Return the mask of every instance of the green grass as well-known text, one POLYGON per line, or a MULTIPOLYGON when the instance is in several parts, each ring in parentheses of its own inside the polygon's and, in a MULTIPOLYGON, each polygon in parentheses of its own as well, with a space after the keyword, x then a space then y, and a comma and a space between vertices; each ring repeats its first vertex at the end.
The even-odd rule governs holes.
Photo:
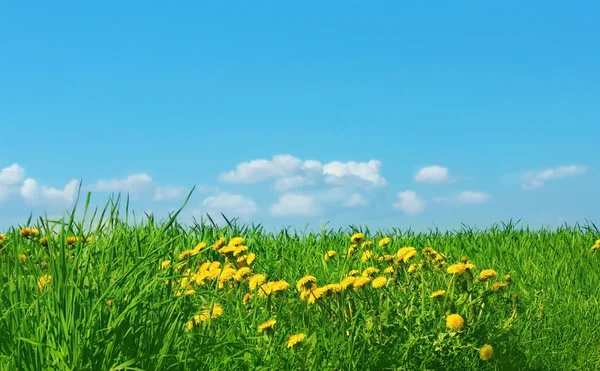
POLYGON ((121 217, 119 200, 108 203, 105 209, 88 212, 89 194, 82 220, 74 221, 75 209, 63 221, 31 220, 6 231, 7 239, 0 246, 0 370, 286 370, 290 369, 339 370, 595 370, 600 369, 600 255, 589 252, 599 235, 596 227, 563 227, 556 230, 521 230, 510 224, 481 231, 465 228, 460 231, 419 233, 351 227, 346 230, 299 233, 288 230, 268 234, 261 226, 241 226, 233 222, 222 228, 204 222, 185 228, 176 221, 178 213, 163 221, 148 220, 136 225, 121 217), (176 286, 186 268, 197 271, 200 262, 226 259, 209 247, 220 237, 241 236, 257 260, 251 264, 252 272, 265 274, 269 280, 285 280, 291 285, 285 292, 266 298, 256 297, 244 305, 241 298, 250 291, 246 283, 228 282, 221 290, 213 280, 195 288, 195 294, 175 296, 176 287, 165 285, 166 279, 176 286), (375 243, 371 248, 375 255, 395 254, 400 247, 413 246, 419 251, 415 261, 397 264, 393 280, 380 290, 368 286, 355 290, 349 289, 311 304, 299 299, 296 281, 310 273, 321 285, 338 282, 352 269, 364 270, 367 266, 386 267, 392 264, 378 261, 361 262, 361 248, 353 258, 345 257, 352 233, 360 232, 375 243), (446 255, 447 266, 466 256, 476 267, 473 280, 467 274, 455 277, 429 263, 420 250, 429 246, 446 255), (186 331, 186 324, 204 307, 216 303, 223 307, 223 315, 186 331), (498 292, 490 292, 491 282, 478 282, 477 273, 488 268, 498 271, 498 283, 507 272, 513 277, 509 285, 498 292), (186 260, 186 266, 177 273, 178 254, 204 241, 209 248, 186 260), (446 328, 445 315, 456 312, 465 318, 465 327, 459 333, 446 328), (290 350, 285 346, 289 335, 300 332, 308 334, 304 342, 290 350), (479 360, 477 349, 487 342, 494 347, 494 357, 488 361, 479 360), (257 325, 273 317, 278 321, 270 334, 257 334, 257 325), (40 236, 27 238, 18 235, 23 226, 39 228, 40 236), (40 292, 38 278, 47 273, 53 280, 40 292), (67 236, 91 237, 91 242, 66 243, 67 236), (440 288, 448 291, 440 300, 430 299, 429 294, 440 288), (408 267, 424 258, 426 265, 409 274, 408 267), (390 245, 378 248, 377 241, 385 236, 393 239, 390 245), (329 249, 338 252, 336 257, 326 262, 322 257, 329 249), (161 262, 168 259, 174 262, 165 270, 158 269, 161 262), (40 246, 39 237, 48 236, 48 248, 40 246))

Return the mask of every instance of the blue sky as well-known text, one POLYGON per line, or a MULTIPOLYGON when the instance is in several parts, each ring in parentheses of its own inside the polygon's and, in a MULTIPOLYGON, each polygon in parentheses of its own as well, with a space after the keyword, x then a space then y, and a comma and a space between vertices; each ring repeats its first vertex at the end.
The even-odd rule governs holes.
POLYGON ((449 3, 433 7, 395 2, 230 2, 125 2, 106 1, 96 5, 55 2, 12 2, 0 5, 0 227, 25 220, 30 213, 56 215, 71 204, 80 179, 84 190, 92 190, 92 201, 101 205, 112 192, 131 192, 134 209, 162 215, 181 204, 188 188, 198 186, 182 218, 219 213, 276 227, 283 225, 343 226, 352 223, 374 227, 453 228, 463 223, 482 227, 511 219, 534 225, 598 221, 600 213, 598 158, 600 98, 598 2, 545 1, 488 3, 476 2, 449 3))

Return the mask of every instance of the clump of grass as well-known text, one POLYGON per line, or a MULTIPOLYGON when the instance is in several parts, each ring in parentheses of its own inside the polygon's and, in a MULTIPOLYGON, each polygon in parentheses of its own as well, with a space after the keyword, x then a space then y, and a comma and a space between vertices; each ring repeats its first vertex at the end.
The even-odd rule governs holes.
POLYGON ((266 234, 260 226, 242 226, 229 222, 224 228, 202 222, 188 228, 176 222, 180 210, 160 223, 151 218, 135 226, 120 218, 120 198, 87 219, 89 193, 82 220, 75 221, 75 207, 67 219, 52 221, 43 218, 17 226, 0 235, 0 363, 7 369, 192 369, 446 369, 503 369, 536 370, 591 369, 600 368, 600 347, 598 299, 600 280, 597 229, 580 227, 533 231, 520 229, 511 224, 482 231, 466 230, 442 233, 436 230, 426 234, 397 231, 342 230, 300 234, 284 231, 266 234))

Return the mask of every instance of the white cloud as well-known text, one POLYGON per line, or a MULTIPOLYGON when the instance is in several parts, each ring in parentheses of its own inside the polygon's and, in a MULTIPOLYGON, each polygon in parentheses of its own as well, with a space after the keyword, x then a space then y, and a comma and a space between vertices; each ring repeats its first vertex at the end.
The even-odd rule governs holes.
POLYGON ((11 185, 16 185, 22 182, 24 178, 24 173, 25 173, 24 169, 19 166, 19 165, 15 163, 8 167, 4 168, 0 170, 0 185, 10 186, 11 185))
POLYGON ((398 193, 398 202, 393 205, 393 207, 400 210, 409 215, 416 215, 424 211, 426 204, 425 200, 418 196, 415 191, 406 190, 398 193))
POLYGON ((468 191, 464 191, 458 195, 458 201, 459 203, 468 204, 481 204, 487 202, 491 197, 490 195, 485 193, 479 192, 468 191))
POLYGON ((347 207, 365 206, 369 204, 366 198, 362 195, 358 193, 353 193, 350 197, 345 203, 344 205, 347 207))
POLYGON ((77 180, 72 180, 63 187, 63 189, 56 189, 58 188, 44 186, 39 187, 35 179, 27 178, 23 183, 20 189, 21 196, 28 202, 32 204, 46 204, 58 206, 67 206, 71 205, 75 198, 79 183, 77 180))
POLYGON ((418 172, 415 176, 414 181, 418 183, 426 183, 430 184, 445 183, 450 181, 448 168, 435 165, 422 168, 418 172))
POLYGON ((183 187, 166 186, 168 187, 158 187, 155 189, 154 198, 155 201, 172 200, 180 198, 187 194, 188 188, 183 187))
POLYGON ((315 197, 302 194, 291 193, 281 195, 276 203, 271 206, 270 211, 271 215, 276 216, 309 216, 318 214, 320 211, 315 197))
POLYGON ((307 177, 303 176, 294 176, 290 177, 287 177, 276 179, 274 186, 275 190, 281 192, 289 191, 290 190, 300 188, 306 186, 312 185, 316 184, 307 177))
POLYGON ((152 187, 153 180, 149 175, 141 173, 143 174, 134 174, 123 179, 100 180, 90 187, 93 191, 107 192, 127 192, 134 196, 136 196, 148 190, 152 187))
POLYGON ((345 163, 338 161, 333 161, 324 165, 323 169, 323 173, 326 177, 324 181, 328 184, 341 186, 348 185, 354 185, 362 183, 368 183, 377 186, 382 186, 386 184, 386 180, 379 174, 381 165, 381 162, 377 160, 371 160, 367 162, 362 162, 350 161, 345 163))
POLYGON ((587 173, 590 169, 586 166, 574 165, 565 165, 536 172, 530 171, 524 172, 521 177, 523 181, 521 186, 523 190, 535 190, 544 187, 547 181, 559 179, 580 175, 587 173))
POLYGON ((234 183, 256 183, 275 178, 291 176, 301 169, 303 162, 299 159, 290 155, 285 154, 283 155, 277 155, 273 156, 272 160, 258 159, 238 164, 235 170, 221 174, 220 179, 227 182, 234 183))
POLYGON ((217 195, 208 197, 202 201, 200 207, 194 210, 194 214, 201 213, 206 213, 212 215, 220 215, 221 212, 229 219, 237 218, 244 219, 248 219, 256 213, 257 207, 254 201, 246 198, 241 195, 224 192, 217 195))

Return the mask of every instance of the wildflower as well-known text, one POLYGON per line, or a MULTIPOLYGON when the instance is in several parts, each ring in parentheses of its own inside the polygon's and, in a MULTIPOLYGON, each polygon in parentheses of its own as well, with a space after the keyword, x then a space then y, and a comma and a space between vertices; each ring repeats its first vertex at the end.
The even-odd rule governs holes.
POLYGON ((263 331, 267 331, 273 328, 277 321, 275 319, 271 319, 259 325, 257 331, 258 333, 262 333, 263 331))
POLYGON ((269 282, 260 286, 259 296, 262 297, 270 295, 274 293, 280 292, 285 290, 289 288, 289 284, 285 281, 283 280, 279 280, 281 281, 277 281, 269 282))
POLYGON ((306 334, 302 333, 298 333, 290 336, 287 341, 287 347, 290 348, 291 348, 304 341, 306 337, 306 334))
POLYGON ((108 308, 109 307, 112 306, 113 302, 111 299, 107 299, 109 300, 106 300, 106 304, 108 308))
POLYGON ((357 277, 349 276, 341 280, 340 283, 339 283, 343 290, 345 290, 355 282, 356 278, 357 277))
POLYGON ((496 271, 492 269, 488 269, 480 272, 479 279, 482 281, 486 281, 490 279, 495 279, 497 276, 498 275, 496 271))
POLYGON ((37 228, 33 228, 25 227, 20 230, 20 236, 23 237, 35 237, 39 235, 39 231, 37 228))
POLYGON ((484 344, 479 351, 479 355, 480 359, 486 361, 492 358, 493 356, 493 348, 491 345, 487 344, 484 344))
POLYGON ((477 267, 474 264, 470 263, 465 263, 465 269, 468 270, 473 270, 477 267))
POLYGON ((395 257, 393 256, 395 255, 386 254, 382 256, 383 260, 384 261, 389 262, 393 262, 395 257))
POLYGON ((415 271, 416 270, 416 266, 415 264, 411 264, 408 269, 408 271, 407 269, 408 273, 411 273, 415 271))
POLYGON ((236 256, 237 256, 244 252, 248 250, 248 247, 244 245, 240 245, 233 251, 233 255, 236 256))
POLYGON ((440 297, 446 294, 446 291, 444 290, 435 290, 437 291, 433 291, 430 295, 431 298, 435 298, 440 297))
POLYGON ((357 277, 354 282, 353 285, 354 290, 358 290, 361 287, 371 282, 371 277, 365 276, 360 276, 362 277, 357 277))
POLYGON ((251 290, 255 290, 258 287, 266 282, 266 276, 263 274, 255 274, 249 278, 249 286, 251 290))
POLYGON ((1 234, 0 235, 0 245, 2 245, 7 239, 7 235, 3 233, 1 234))
POLYGON ((512 281, 510 280, 512 279, 510 274, 506 274, 504 277, 504 281, 508 282, 512 281))
POLYGON ((364 263, 366 262, 374 256, 370 250, 366 250, 362 255, 361 257, 361 261, 364 263))
POLYGON ((356 251, 356 245, 353 244, 347 249, 346 256, 348 258, 352 256, 356 251))
POLYGON ((407 263, 412 259, 417 256, 417 254, 416 250, 412 250, 407 252, 406 253, 402 259, 404 263, 407 263))
POLYGON ((354 243, 359 243, 364 239, 364 235, 361 233, 356 233, 351 236, 351 242, 354 243))
POLYGON ((379 276, 372 281, 371 286, 376 289, 378 289, 386 285, 387 281, 387 278, 383 276, 379 276))
POLYGON ((250 268, 246 267, 241 267, 243 268, 238 269, 234 277, 235 281, 239 282, 246 278, 247 277, 252 274, 252 272, 250 268))
POLYGON ((66 239, 66 244, 69 245, 74 245, 77 241, 77 237, 75 236, 68 236, 66 239))
POLYGON ((466 267, 464 263, 457 263, 450 265, 447 269, 447 273, 454 274, 462 275, 463 274, 466 272, 466 267))
POLYGON ((46 247, 48 247, 48 241, 47 237, 41 237, 39 241, 41 246, 46 247))
POLYGON ((44 275, 38 278, 38 287, 40 291, 41 293, 47 285, 51 282, 52 278, 52 276, 50 275, 44 275))
POLYGON ((255 253, 252 252, 248 254, 246 259, 246 263, 249 265, 253 263, 256 257, 255 253))
POLYGON ((247 304, 249 301, 253 299, 254 295, 250 293, 245 293, 242 299, 243 304, 247 304))
POLYGON ((225 245, 225 237, 221 237, 212 245, 212 249, 214 250, 218 250, 221 248, 225 245))
POLYGON ((429 257, 432 256, 434 256, 437 252, 431 247, 425 247, 422 251, 423 254, 429 257))
POLYGON ((596 250, 600 249, 600 239, 598 239, 591 248, 591 252, 595 252, 596 250))
POLYGON ((160 266, 163 270, 170 266, 171 262, 171 260, 166 260, 162 262, 160 266))
POLYGON ((351 270, 348 274, 347 276, 355 276, 353 277, 360 275, 360 272, 357 270, 351 270))
POLYGON ((362 276, 372 276, 380 271, 379 270, 379 269, 375 267, 368 267, 362 272, 362 276))
POLYGON ((468 257, 466 256, 462 256, 461 258, 461 262, 466 264, 468 261, 468 257))
POLYGON ((373 242, 369 240, 365 241, 361 243, 361 248, 363 248, 363 249, 369 246, 373 245, 373 242))
POLYGON ((500 290, 509 285, 506 283, 501 282, 497 282, 492 285, 492 290, 495 292, 500 290))
POLYGON ((464 325, 464 319, 458 314, 451 314, 446 317, 446 326, 451 329, 454 330, 461 330, 464 325))
POLYGON ((324 260, 327 261, 332 258, 336 256, 336 252, 334 250, 330 250, 326 252, 324 256, 324 260))
POLYGON ((394 272, 394 267, 390 267, 392 266, 388 267, 384 269, 384 273, 389 274, 395 273, 394 272))
POLYGON ((25 262, 27 260, 27 256, 24 254, 20 254, 19 253, 18 258, 20 262, 25 262))
POLYGON ((317 283, 317 281, 316 277, 309 275, 302 277, 297 283, 296 287, 299 292, 301 292, 307 290, 311 290, 315 288, 317 283))
POLYGON ((387 237, 380 239, 378 243, 378 246, 381 247, 388 245, 390 242, 391 244, 391 238, 387 237))

